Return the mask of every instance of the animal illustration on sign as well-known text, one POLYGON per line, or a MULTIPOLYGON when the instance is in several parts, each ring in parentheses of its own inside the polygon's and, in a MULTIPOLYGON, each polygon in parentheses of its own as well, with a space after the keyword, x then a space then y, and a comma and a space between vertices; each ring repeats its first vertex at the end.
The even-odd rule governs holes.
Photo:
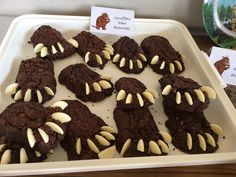
POLYGON ((214 64, 216 68, 220 74, 221 75, 222 75, 224 71, 230 68, 230 60, 227 56, 223 56, 225 57, 221 57, 223 58, 221 59, 214 63, 214 64))
POLYGON ((93 27, 99 30, 101 28, 103 29, 101 30, 106 30, 106 26, 110 21, 110 19, 107 13, 102 13, 98 18, 97 16, 96 22, 96 26, 91 25, 93 26, 93 27))

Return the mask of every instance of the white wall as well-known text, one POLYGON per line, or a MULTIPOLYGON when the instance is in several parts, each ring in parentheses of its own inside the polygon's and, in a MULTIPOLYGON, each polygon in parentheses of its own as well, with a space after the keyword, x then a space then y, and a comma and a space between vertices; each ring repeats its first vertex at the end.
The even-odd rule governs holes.
POLYGON ((180 21, 188 26, 197 27, 202 27, 201 8, 202 0, 0 0, 0 15, 13 15, 13 16, 30 13, 52 14, 75 15, 90 15, 90 9, 91 5, 92 5, 121 8, 127 9, 131 9, 135 10, 135 17, 152 18, 165 18, 174 19, 180 21))

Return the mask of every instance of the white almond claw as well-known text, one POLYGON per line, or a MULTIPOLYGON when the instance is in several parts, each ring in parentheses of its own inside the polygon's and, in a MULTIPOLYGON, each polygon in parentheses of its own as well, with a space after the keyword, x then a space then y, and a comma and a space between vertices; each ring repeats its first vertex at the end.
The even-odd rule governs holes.
POLYGON ((104 80, 101 80, 98 82, 100 86, 104 89, 108 89, 112 87, 110 83, 108 81, 104 80))
POLYGON ((146 62, 147 60, 145 56, 141 53, 139 53, 140 58, 141 56, 142 61, 146 62))
POLYGON ((1 160, 1 164, 9 164, 11 160, 11 151, 12 150, 8 149, 2 154, 1 160))
POLYGON ((119 67, 121 68, 125 66, 126 59, 123 57, 120 61, 119 67))
POLYGON ((5 94, 10 94, 11 95, 16 93, 17 91, 17 87, 20 85, 17 83, 13 83, 9 85, 8 85, 5 90, 5 94))
POLYGON ((112 76, 108 75, 103 75, 99 77, 102 79, 109 80, 113 79, 112 78, 112 76))
POLYGON ((127 104, 131 104, 132 100, 132 95, 133 94, 129 93, 126 98, 125 103, 127 104))
POLYGON ((210 126, 213 132, 221 136, 223 136, 223 130, 219 125, 212 123, 211 122, 210 126))
POLYGON ((33 148, 36 142, 35 135, 34 137, 33 132, 31 128, 28 128, 27 131, 27 137, 30 147, 33 148))
POLYGON ((203 93, 200 89, 194 89, 194 93, 195 92, 197 96, 199 101, 204 102, 205 102, 205 97, 203 93))
POLYGON ((95 54, 96 60, 98 64, 102 65, 103 63, 102 58, 97 54, 95 54))
POLYGON ((178 60, 176 60, 174 61, 178 69, 178 70, 182 71, 183 69, 182 65, 181 64, 178 60))
POLYGON ((171 85, 166 85, 162 92, 162 95, 169 95, 170 91, 171 91, 172 87, 171 85))
POLYGON ((63 111, 68 105, 65 101, 58 101, 54 103, 50 106, 54 108, 56 107, 60 107, 63 111))
POLYGON ((48 143, 49 139, 49 138, 48 134, 43 130, 44 129, 38 128, 38 131, 42 138, 45 143, 48 143))
POLYGON ((187 133, 187 146, 190 151, 192 148, 192 137, 190 133, 187 133))
POLYGON ((109 126, 103 126, 102 125, 101 130, 106 131, 110 133, 115 133, 116 132, 115 129, 109 126))
POLYGON ((42 154, 38 151, 34 151, 36 156, 36 157, 40 157, 41 155, 42 154))
POLYGON ((112 45, 106 44, 104 45, 109 48, 114 52, 114 47, 113 49, 112 45))
POLYGON ((120 58, 120 54, 116 54, 113 58, 113 60, 111 60, 115 63, 118 62, 120 58))
POLYGON ((144 106, 144 102, 140 94, 138 93, 136 94, 139 102, 140 107, 143 107, 144 106))
POLYGON ((137 150, 141 152, 144 152, 144 143, 143 139, 140 139, 137 144, 137 150))
POLYGON ((175 67, 173 63, 170 63, 169 66, 170 73, 174 73, 175 71, 175 67))
POLYGON ((100 152, 98 148, 93 142, 93 141, 88 138, 87 141, 88 147, 89 145, 90 150, 98 154, 100 152))
POLYGON ((88 83, 85 83, 85 91, 86 95, 89 95, 90 91, 90 89, 88 83))
POLYGON ((159 134, 161 135, 165 142, 169 142, 169 144, 172 140, 172 138, 169 133, 168 133, 164 131, 160 131, 159 134))
POLYGON ((45 88, 44 86, 44 88, 48 95, 53 96, 54 96, 54 93, 52 89, 46 86, 45 88))
POLYGON ((55 54, 57 53, 57 51, 54 45, 52 45, 51 48, 52 53, 55 54))
POLYGON ((205 133, 205 134, 207 138, 207 142, 214 147, 216 147, 216 143, 214 139, 211 134, 207 133, 205 133))
POLYGON ((21 163, 26 163, 28 161, 28 157, 25 149, 23 148, 21 148, 20 151, 20 163, 23 164, 21 163))
POLYGON ((123 146, 121 150, 120 154, 122 157, 127 150, 131 144, 131 139, 127 139, 123 146))
POLYGON ((203 86, 199 89, 202 91, 207 93, 208 97, 212 99, 216 99, 216 93, 211 87, 205 86, 203 86))
POLYGON ((24 102, 29 102, 31 99, 31 94, 32 90, 31 89, 27 89, 26 93, 25 91, 24 102))
POLYGON ((148 88, 148 89, 145 90, 145 92, 147 92, 151 93, 153 97, 157 98, 158 96, 157 92, 153 89, 148 88))
POLYGON ((112 49, 109 47, 105 47, 104 49, 111 55, 113 55, 114 54, 112 49))
POLYGON ((159 56, 157 55, 156 55, 152 58, 151 62, 151 65, 153 65, 157 64, 159 60, 159 56))
POLYGON ((149 92, 146 91, 142 93, 147 100, 153 104, 155 103, 155 99, 153 95, 149 92))
POLYGON ((71 117, 69 115, 62 112, 56 112, 52 114, 51 113, 51 117, 55 120, 57 120, 61 122, 61 123, 65 123, 71 121, 71 117))
POLYGON ((42 103, 43 99, 41 92, 38 90, 36 91, 37 95, 37 98, 39 103, 42 103))
POLYGON ((114 157, 116 151, 116 147, 114 146, 110 146, 112 147, 109 147, 105 149, 99 153, 98 154, 99 159, 103 159, 112 158, 114 157))
POLYGON ((82 148, 81 139, 79 137, 76 142, 76 152, 79 156, 80 155, 82 148))
POLYGON ((160 155, 161 153, 161 151, 157 143, 156 142, 151 140, 150 142, 149 140, 149 148, 151 152, 152 153, 160 155))
POLYGON ((199 144, 199 145, 203 151, 206 151, 206 142, 202 135, 198 134, 197 133, 199 144))
POLYGON ((131 58, 129 61, 129 69, 132 70, 133 68, 133 62, 131 58))
POLYGON ((95 135, 95 138, 99 143, 100 144, 103 146, 109 146, 110 145, 109 141, 108 141, 103 137, 100 135, 95 135))
POLYGON ((76 48, 80 47, 79 46, 78 42, 74 39, 72 37, 71 39, 67 39, 68 44, 69 43, 76 48))
POLYGON ((166 143, 161 140, 158 140, 158 143, 162 151, 162 152, 167 153, 169 153, 169 148, 166 144, 166 143))
POLYGON ((43 47, 41 50, 40 55, 42 57, 44 57, 48 55, 49 53, 48 52, 48 48, 47 47, 43 47))
POLYGON ((117 93, 116 101, 120 101, 124 99, 125 99, 126 95, 126 92, 124 90, 120 90, 118 94, 117 93))
POLYGON ((137 64, 138 68, 141 68, 139 69, 143 68, 142 62, 139 60, 137 60, 137 64))
POLYGON ((19 100, 23 98, 22 91, 23 90, 18 90, 15 95, 14 98, 15 101, 19 100))
POLYGON ((109 132, 105 131, 101 131, 100 134, 108 140, 115 140, 115 137, 109 132))
POLYGON ((176 94, 176 104, 180 104, 181 102, 181 95, 179 91, 177 91, 176 94))
POLYGON ((102 52, 105 58, 109 60, 111 59, 110 55, 106 50, 102 50, 102 52))
POLYGON ((64 132, 61 127, 56 124, 52 122, 46 122, 45 125, 46 125, 52 129, 54 131, 58 133, 63 135, 64 133, 64 132))
POLYGON ((85 55, 85 63, 87 63, 90 59, 89 58, 90 52, 87 52, 85 55))
POLYGON ((0 147, 0 153, 4 147, 7 145, 5 144, 1 144, 0 147))
POLYGON ((101 92, 102 90, 100 86, 97 82, 94 82, 93 85, 94 90, 97 92, 101 92))
POLYGON ((193 105, 193 101, 191 95, 187 92, 184 93, 187 101, 189 105, 193 105))
POLYGON ((64 51, 64 49, 62 45, 58 42, 57 43, 58 47, 61 53, 65 52, 64 51))
POLYGON ((33 49, 34 53, 39 53, 42 49, 44 46, 44 44, 43 43, 39 43, 34 47, 34 51, 33 49))
POLYGON ((165 61, 163 61, 160 67, 160 68, 162 71, 165 67, 165 61))

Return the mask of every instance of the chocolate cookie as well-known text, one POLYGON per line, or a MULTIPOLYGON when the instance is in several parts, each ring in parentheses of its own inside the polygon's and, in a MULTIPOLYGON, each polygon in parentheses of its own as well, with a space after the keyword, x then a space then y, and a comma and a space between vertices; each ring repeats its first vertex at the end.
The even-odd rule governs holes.
POLYGON ((126 73, 132 73, 137 74, 142 72, 145 68, 147 64, 147 60, 142 50, 139 46, 134 39, 128 38, 130 37, 124 36, 126 37, 122 37, 117 41, 113 44, 114 52, 114 56, 112 60, 113 63, 121 70, 126 73))
POLYGON ((45 58, 52 60, 60 59, 65 58, 75 53, 76 49, 78 45, 75 40, 71 39, 67 41, 62 36, 60 32, 50 26, 46 25, 44 25, 40 27, 32 34, 31 41, 32 43, 34 48, 34 52, 36 53, 38 57, 45 58))
POLYGON ((175 109, 176 109, 189 112, 200 112, 204 110, 208 107, 209 103, 209 98, 215 99, 216 95, 215 91, 211 88, 207 86, 202 86, 200 85, 196 82, 189 78, 185 78, 181 76, 179 76, 175 74, 169 74, 171 75, 166 75, 162 77, 159 81, 161 86, 163 98, 163 105, 166 105, 175 109))
POLYGON ((116 141, 117 149, 120 152, 121 156, 129 157, 138 156, 161 155, 165 155, 169 152, 169 148, 166 142, 171 142, 171 137, 168 133, 161 131, 158 129, 148 108, 142 108, 134 110, 128 111, 123 110, 115 108, 113 113, 114 115, 114 119, 116 123, 118 129, 118 133, 116 141))
POLYGON ((96 36, 90 33, 90 32, 83 31, 76 36, 72 38, 77 41, 79 45, 79 48, 77 48, 77 53, 82 56, 87 64, 92 67, 98 67, 101 69, 103 69, 108 60, 112 59, 111 58, 111 55, 113 55, 114 50, 111 45, 107 44, 102 40, 96 36))
POLYGON ((129 110, 132 109, 138 109, 142 107, 147 107, 155 103, 155 99, 157 96, 157 94, 155 90, 151 89, 147 89, 145 85, 137 79, 129 77, 123 77, 116 81, 115 85, 117 93, 116 97, 117 105, 118 108, 123 109, 129 110))
POLYGON ((20 100, 22 100, 26 102, 32 101, 36 102, 43 103, 53 98, 54 95, 56 91, 56 80, 54 76, 54 68, 52 62, 48 60, 46 60, 39 58, 33 58, 31 59, 23 60, 20 65, 18 73, 16 79, 15 83, 13 83, 7 86, 4 93, 8 94, 12 95, 12 96, 15 101, 20 100))
POLYGON ((76 95, 76 97, 86 102, 87 101, 97 102, 102 100, 111 95, 114 89, 113 83, 110 80, 111 78, 107 76, 102 76, 95 72, 89 69, 86 65, 82 64, 75 64, 69 66, 62 70, 60 74, 59 75, 59 82, 64 85, 71 91, 76 95))
POLYGON ((64 112, 68 114, 73 119, 69 124, 67 132, 65 138, 61 143, 62 147, 64 148, 67 153, 69 160, 86 159, 108 158, 112 158, 116 152, 116 148, 114 144, 115 138, 115 130, 111 127, 106 124, 101 118, 94 114, 90 112, 90 110, 85 105, 80 102, 76 100, 64 100, 68 103, 68 107, 65 108, 64 112))
POLYGON ((181 54, 175 50, 166 38, 159 36, 151 36, 144 39, 141 44, 141 47, 146 55, 149 65, 152 67, 153 71, 159 74, 165 75, 166 74, 176 73, 178 74, 184 71, 185 69, 184 63, 183 63, 181 54))
MULTIPOLYGON (((5 155, 2 155, 2 159, 9 159, 7 160, 2 160, 11 163, 11 157, 17 158, 20 162, 21 157, 21 152, 17 152, 20 156, 14 157, 17 155, 12 153, 23 148, 23 157, 22 158, 26 159, 35 158, 32 154, 32 152, 26 152, 30 148, 37 157, 44 156, 58 145, 59 141, 63 140, 66 130, 67 126, 67 122, 71 120, 70 116, 61 111, 67 106, 67 102, 60 101, 55 103, 50 107, 43 107, 41 104, 32 102, 22 102, 20 101, 15 103, 10 104, 0 115, 0 135, 2 143, 1 146, 4 147, 6 146, 9 150, 5 155), (32 155, 33 157, 28 157, 28 153, 32 155), (13 145, 13 147, 10 146, 13 145)), ((3 154, 6 152, 1 152, 3 154)), ((15 160, 12 161, 15 162, 15 160)))

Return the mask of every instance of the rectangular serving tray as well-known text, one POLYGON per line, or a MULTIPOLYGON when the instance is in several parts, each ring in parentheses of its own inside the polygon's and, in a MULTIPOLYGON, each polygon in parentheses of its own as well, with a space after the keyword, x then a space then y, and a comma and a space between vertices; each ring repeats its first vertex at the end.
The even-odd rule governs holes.
MULTIPOLYGON (((208 154, 201 154, 191 155, 183 153, 176 149, 174 151, 174 146, 170 143, 170 153, 166 156, 144 157, 122 158, 117 153, 115 158, 111 159, 82 160, 72 161, 67 161, 67 155, 59 145, 45 162, 38 163, 16 164, 0 165, 0 175, 4 176, 11 175, 45 174, 56 173, 77 172, 109 170, 162 167, 181 166, 224 163, 231 163, 236 161, 236 128, 235 109, 225 93, 218 78, 214 73, 209 63, 202 54, 192 38, 186 27, 181 23, 171 20, 145 19, 135 19, 135 35, 133 37, 139 44, 146 37, 152 35, 160 35, 168 38, 173 47, 183 55, 186 69, 181 75, 192 78, 202 85, 207 85, 213 87, 217 94, 217 100, 211 100, 209 107, 205 112, 206 117, 210 122, 220 124, 224 130, 224 134, 225 138, 219 137, 219 148, 216 153, 208 154)), ((4 90, 7 85, 15 81, 19 65, 21 60, 34 57, 33 49, 32 45, 28 43, 33 32, 41 25, 49 25, 55 28, 61 32, 65 38, 70 38, 76 35, 83 30, 89 30, 89 17, 44 15, 25 15, 17 18, 13 21, 0 47, 0 111, 4 110, 6 106, 14 101, 8 95, 4 95, 4 90)), ((150 68, 146 68, 143 73, 137 75, 131 74, 125 74, 118 69, 110 62, 105 66, 104 70, 96 69, 99 74, 111 74, 113 83, 119 78, 124 76, 135 77, 144 83, 147 87, 156 89, 159 94, 157 101, 150 109, 154 117, 154 119, 159 129, 168 131, 165 126, 165 122, 167 118, 163 112, 161 91, 158 81, 162 75, 155 74, 150 68)), ((86 103, 92 112, 103 118, 106 123, 116 128, 112 113, 115 106, 115 94, 103 101, 96 103, 86 103)), ((79 62, 85 62, 78 54, 74 54, 73 56, 60 60, 54 62, 56 79, 61 70, 67 66, 79 62)), ((54 99, 44 104, 47 106, 58 100, 65 99, 75 99, 75 95, 58 83, 57 88, 57 92, 54 99)), ((111 44, 117 40, 119 36, 100 34, 96 34, 108 43, 111 44)))

